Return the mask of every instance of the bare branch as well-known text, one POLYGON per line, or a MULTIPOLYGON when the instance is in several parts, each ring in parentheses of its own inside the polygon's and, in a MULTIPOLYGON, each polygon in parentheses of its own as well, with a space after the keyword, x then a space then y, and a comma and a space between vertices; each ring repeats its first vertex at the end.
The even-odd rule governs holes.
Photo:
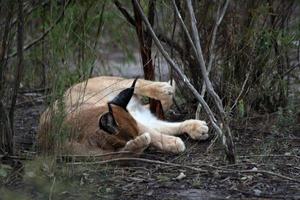
MULTIPOLYGON (((161 34, 163 33, 158 33, 157 36, 160 41, 167 44, 168 45, 173 48, 182 56, 184 52, 183 48, 179 44, 174 41, 173 41, 165 35, 161 34)), ((114 2, 117 7, 123 15, 125 18, 131 25, 136 26, 136 23, 134 19, 127 10, 123 6, 118 0, 115 0, 114 2)), ((145 33, 142 33, 145 35, 150 34, 145 31, 145 33)))
POLYGON ((220 112, 221 116, 225 116, 225 112, 223 107, 222 102, 220 98, 216 93, 213 88, 211 82, 208 77, 205 63, 203 56, 198 30, 196 24, 196 20, 191 0, 187 0, 187 4, 188 10, 190 14, 192 31, 193 36, 195 44, 197 51, 197 55, 196 53, 197 60, 199 63, 203 78, 207 87, 209 93, 213 98, 217 107, 219 112, 220 112))
MULTIPOLYGON (((62 19, 64 15, 65 11, 65 10, 69 4, 70 4, 71 0, 69 0, 65 5, 59 16, 56 20, 54 24, 49 27, 41 36, 32 41, 28 44, 23 47, 23 51, 26 51, 32 47, 37 44, 45 38, 50 32, 62 19)), ((17 52, 15 52, 8 55, 6 59, 9 59, 16 56, 17 54, 17 52)))
POLYGON ((169 55, 164 49, 162 45, 154 32, 149 22, 142 9, 138 3, 137 0, 134 0, 135 5, 136 3, 137 8, 140 13, 142 18, 146 25, 158 49, 162 54, 166 60, 170 65, 177 73, 190 90, 195 96, 197 99, 203 106, 205 110, 208 115, 211 122, 216 131, 220 134, 222 134, 222 132, 220 128, 216 123, 216 120, 211 110, 205 101, 190 82, 186 76, 181 70, 174 62, 169 55))
MULTIPOLYGON (((213 29, 211 41, 209 49, 209 60, 207 68, 207 72, 208 78, 212 67, 212 63, 213 63, 215 59, 215 55, 214 48, 216 39, 217 31, 217 30, 223 19, 227 8, 229 3, 229 0, 226 0, 224 7, 223 7, 220 15, 220 9, 221 5, 219 3, 218 7, 215 22, 214 28, 213 29)), ((196 119, 199 118, 199 115, 201 111, 201 104, 198 104, 195 116, 196 119)), ((203 81, 201 94, 204 98, 206 91, 206 86, 205 81, 203 81)))
MULTIPOLYGON (((38 8, 41 7, 43 7, 49 3, 49 1, 42 2, 38 1, 35 6, 32 7, 28 10, 26 11, 25 9, 27 8, 24 8, 25 14, 24 12, 24 16, 28 16, 34 11, 38 8)), ((12 20, 11 25, 12 26, 13 26, 17 23, 18 19, 16 18, 12 20)), ((1 24, 0 27, 6 24, 5 23, 5 22, 1 24)))
POLYGON ((184 49, 180 46, 181 45, 170 38, 167 37, 167 36, 160 33, 157 33, 157 36, 160 41, 166 44, 172 48, 174 48, 182 57, 184 54, 184 49))
POLYGON ((197 51, 196 55, 198 63, 199 63, 202 75, 203 78, 209 94, 211 95, 218 110, 221 121, 224 128, 223 129, 223 133, 221 130, 220 135, 222 139, 222 142, 225 148, 227 157, 229 161, 234 163, 236 159, 235 158, 235 150, 229 126, 224 108, 222 104, 222 101, 218 95, 215 91, 210 80, 208 76, 207 70, 204 59, 202 51, 201 46, 198 30, 196 24, 196 20, 191 0, 187 0, 187 5, 190 16, 191 24, 192 31, 193 37, 197 51))
POLYGON ((10 1, 8 4, 7 14, 5 20, 4 32, 2 38, 2 40, 0 48, 0 152, 5 154, 7 153, 9 154, 13 154, 14 147, 13 142, 13 135, 9 118, 7 111, 3 102, 4 95, 5 91, 5 86, 4 88, 5 83, 3 79, 4 73, 4 68, 6 67, 7 63, 5 58, 5 54, 6 54, 10 46, 10 44, 8 41, 9 35, 11 28, 11 21, 13 14, 14 2, 10 1))
POLYGON ((127 20, 128 22, 134 26, 136 26, 136 23, 134 19, 122 5, 118 0, 114 0, 114 3, 123 15, 127 20))
POLYGON ((143 158, 116 158, 114 159, 106 160, 102 161, 88 162, 79 162, 67 163, 67 165, 100 165, 119 162, 126 161, 133 161, 146 163, 174 167, 178 167, 198 172, 205 173, 212 173, 216 170, 218 173, 227 174, 234 174, 238 173, 251 174, 263 174, 295 182, 300 183, 300 179, 293 178, 276 173, 271 171, 263 170, 239 170, 225 169, 218 167, 217 167, 210 165, 202 165, 211 169, 202 169, 202 168, 185 165, 184 165, 156 160, 147 159, 143 158))
POLYGON ((218 27, 221 23, 223 19, 226 12, 227 8, 229 4, 229 0, 226 0, 225 4, 222 10, 221 15, 220 15, 218 20, 216 24, 217 24, 218 27))
POLYGON ((249 78, 250 73, 247 73, 245 81, 243 83, 241 90, 236 99, 234 102, 234 103, 230 109, 229 113, 230 112, 234 109, 234 108, 238 102, 238 101, 243 93, 247 82, 249 78))
POLYGON ((18 17, 17 36, 17 51, 18 59, 16 71, 15 79, 12 97, 11 104, 9 112, 9 116, 11 127, 12 132, 14 132, 14 114, 17 96, 21 79, 22 77, 24 67, 23 58, 23 52, 24 32, 24 25, 23 6, 23 0, 18 0, 18 17))
POLYGON ((175 0, 172 0, 173 5, 175 10, 175 12, 178 18, 179 19, 183 29, 185 33, 190 44, 195 55, 197 55, 197 51, 193 41, 185 24, 182 17, 176 4, 175 0))
MULTIPOLYGON (((104 16, 104 11, 106 3, 105 1, 102 5, 102 7, 100 11, 100 14, 99 21, 96 34, 95 41, 93 48, 95 50, 97 46, 98 42, 98 39, 100 35, 101 31, 103 27, 104 22, 103 18, 104 20, 103 14, 104 16)), ((94 65, 92 65, 91 69, 90 67, 89 77, 93 77, 92 76, 94 69, 94 65)))
MULTIPOLYGON (((207 71, 208 77, 212 67, 212 63, 213 63, 215 59, 215 55, 214 48, 216 39, 217 31, 217 30, 223 19, 229 3, 229 0, 226 0, 224 7, 223 7, 220 15, 220 5, 219 3, 218 8, 216 16, 216 21, 213 29, 211 43, 210 42, 209 53, 209 60, 207 68, 207 71)), ((203 84, 201 94, 204 97, 206 90, 206 86, 204 81, 203 84)))
MULTIPOLYGON (((8 43, 9 37, 9 33, 11 29, 11 19, 13 15, 13 12, 14 2, 9 2, 7 15, 5 21, 4 31, 0 48, 0 100, 1 102, 3 95, 4 97, 3 90, 4 86, 3 77, 4 69, 6 66, 6 61, 5 56, 8 51, 9 50, 7 50, 9 46, 8 43)), ((0 114, 1 116, 1 112, 0 114)))
MULTIPOLYGON (((201 103, 205 110, 208 115, 212 125, 218 134, 222 138, 222 142, 225 148, 226 155, 230 162, 235 163, 235 155, 234 146, 228 125, 224 124, 226 132, 223 134, 222 130, 218 125, 213 113, 203 98, 194 87, 190 82, 185 74, 181 70, 174 62, 170 57, 168 53, 166 52, 158 39, 142 9, 139 4, 137 0, 133 0, 133 1, 141 15, 144 22, 145 22, 146 26, 151 34, 156 45, 158 49, 162 54, 171 67, 176 71, 179 76, 191 91, 199 102, 201 103)), ((196 56, 201 68, 202 76, 203 76, 208 87, 210 93, 214 98, 219 109, 222 121, 224 123, 226 122, 226 118, 223 106, 221 101, 219 97, 215 92, 212 87, 211 83, 207 75, 204 61, 201 49, 199 37, 195 36, 195 37, 199 44, 196 43, 196 48, 197 52, 196 56)), ((194 33, 198 33, 196 29, 195 23, 195 19, 191 21, 194 25, 193 24, 194 33)), ((190 9, 191 13, 191 18, 195 17, 192 9, 190 9)), ((191 40, 191 45, 193 44, 191 40)))

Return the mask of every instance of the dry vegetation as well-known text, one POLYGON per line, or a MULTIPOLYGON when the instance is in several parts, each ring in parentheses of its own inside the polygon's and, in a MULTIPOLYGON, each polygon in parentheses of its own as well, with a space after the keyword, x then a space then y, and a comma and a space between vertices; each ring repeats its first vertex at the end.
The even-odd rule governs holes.
MULTIPOLYGON (((67 0, 37 1, 0 1, 0 144, 0 199, 215 199, 257 199, 300 199, 300 193, 300 88, 300 39, 299 2, 294 0, 255 1, 188 1, 163 1, 128 1, 75 1, 67 0), (75 83, 96 75, 116 75, 137 76, 136 72, 148 79, 174 79, 178 86, 175 104, 169 113, 163 113, 156 100, 151 100, 152 110, 160 117, 173 121, 198 117, 210 121, 212 137, 210 141, 199 143, 183 137, 187 144, 187 151, 179 155, 168 155, 149 149, 141 158, 130 160, 118 160, 102 161, 100 157, 68 157, 59 153, 46 157, 36 153, 35 136, 39 117, 45 107, 61 97, 66 88, 75 83), (170 66, 161 52, 134 2, 140 2, 149 22, 162 46, 178 69, 170 66), (220 138, 223 134, 229 139, 231 134, 233 143, 222 144, 220 138), (234 164, 229 164, 230 153, 234 154, 233 158, 234 164), (189 82, 181 80, 183 74, 189 82), (126 65, 134 66, 124 71, 126 65), (194 13, 195 22, 191 17, 194 13)), ((53 139, 59 143, 65 139, 61 122, 64 116, 63 112, 56 117, 57 125, 53 139)))

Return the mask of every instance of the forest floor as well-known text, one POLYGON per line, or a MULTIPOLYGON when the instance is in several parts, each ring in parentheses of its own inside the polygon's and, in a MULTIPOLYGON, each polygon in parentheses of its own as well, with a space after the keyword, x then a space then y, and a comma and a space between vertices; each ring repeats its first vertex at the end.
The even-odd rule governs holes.
MULTIPOLYGON (((62 162, 53 157, 36 156, 35 139, 36 130, 40 113, 45 109, 43 95, 38 93, 23 93, 18 100, 16 115, 16 145, 19 151, 19 155, 14 157, 0 157, 0 176, 1 180, 0 199, 118 199, 147 199, 151 200, 158 199, 185 199, 189 200, 208 199, 300 199, 300 132, 298 127, 292 131, 282 132, 276 129, 276 124, 271 116, 257 116, 233 122, 232 126, 236 148, 237 158, 237 164, 229 165, 225 160, 223 150, 217 142, 210 147, 211 141, 203 142, 194 141, 186 136, 181 137, 186 142, 187 150, 180 155, 164 154, 151 149, 147 150, 141 158, 127 163, 116 162, 108 164, 96 163, 97 157, 92 161, 82 161, 62 162), (158 165, 155 161, 161 161, 158 165)), ((177 119, 187 118, 189 114, 181 114, 177 119)))

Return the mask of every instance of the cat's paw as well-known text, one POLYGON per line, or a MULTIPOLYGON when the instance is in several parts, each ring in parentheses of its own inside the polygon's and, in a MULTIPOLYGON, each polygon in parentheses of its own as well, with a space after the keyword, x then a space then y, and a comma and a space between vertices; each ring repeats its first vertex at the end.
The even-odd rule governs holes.
POLYGON ((125 147, 124 150, 128 150, 132 152, 139 153, 146 149, 150 144, 151 142, 151 138, 150 134, 146 132, 147 133, 141 134, 143 135, 138 136, 134 139, 127 142, 125 147))
POLYGON ((208 134, 208 130, 209 130, 207 125, 205 121, 197 120, 191 120, 193 119, 184 121, 181 127, 181 131, 188 134, 192 139, 197 140, 204 140, 208 139, 209 135, 208 134))
POLYGON ((184 142, 178 137, 166 135, 164 135, 160 138, 158 138, 158 140, 154 142, 154 146, 159 147, 157 148, 165 152, 168 152, 177 154, 182 152, 185 151, 186 148, 184 142))
POLYGON ((169 143, 167 148, 169 152, 176 153, 176 154, 179 153, 184 152, 186 148, 184 142, 178 137, 174 137, 174 140, 171 140, 167 142, 169 143))
POLYGON ((155 97, 156 95, 156 99, 160 100, 162 104, 163 108, 165 111, 169 109, 173 103, 173 98, 175 91, 175 87, 174 87, 167 82, 157 82, 156 85, 157 91, 155 97))
POLYGON ((141 135, 136 138, 135 137, 135 141, 139 142, 141 145, 142 146, 149 146, 149 145, 151 142, 151 137, 149 133, 147 132, 141 135))

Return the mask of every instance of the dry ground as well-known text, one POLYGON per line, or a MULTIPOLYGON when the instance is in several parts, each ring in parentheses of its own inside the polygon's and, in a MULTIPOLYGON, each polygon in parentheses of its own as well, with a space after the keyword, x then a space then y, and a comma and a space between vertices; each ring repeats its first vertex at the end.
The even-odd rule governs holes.
MULTIPOLYGON (((0 199, 136 199, 186 199, 190 200, 203 199, 300 199, 300 140, 299 127, 286 132, 276 128, 276 123, 265 116, 259 116, 246 120, 241 120, 232 124, 238 158, 236 165, 228 165, 218 142, 208 149, 211 142, 196 142, 185 136, 181 137, 187 143, 187 151, 180 155, 163 154, 151 149, 147 150, 140 160, 126 162, 114 162, 109 164, 97 163, 98 158, 86 160, 74 160, 67 163, 52 157, 35 156, 35 132, 40 114, 44 108, 43 95, 37 93, 29 94, 22 94, 18 101, 18 108, 16 114, 16 145, 21 155, 14 158, 8 157, 2 157, 2 162, 0 170, 0 177, 2 186, 0 190, 0 199)), ((189 114, 178 116, 185 119, 189 114)))

